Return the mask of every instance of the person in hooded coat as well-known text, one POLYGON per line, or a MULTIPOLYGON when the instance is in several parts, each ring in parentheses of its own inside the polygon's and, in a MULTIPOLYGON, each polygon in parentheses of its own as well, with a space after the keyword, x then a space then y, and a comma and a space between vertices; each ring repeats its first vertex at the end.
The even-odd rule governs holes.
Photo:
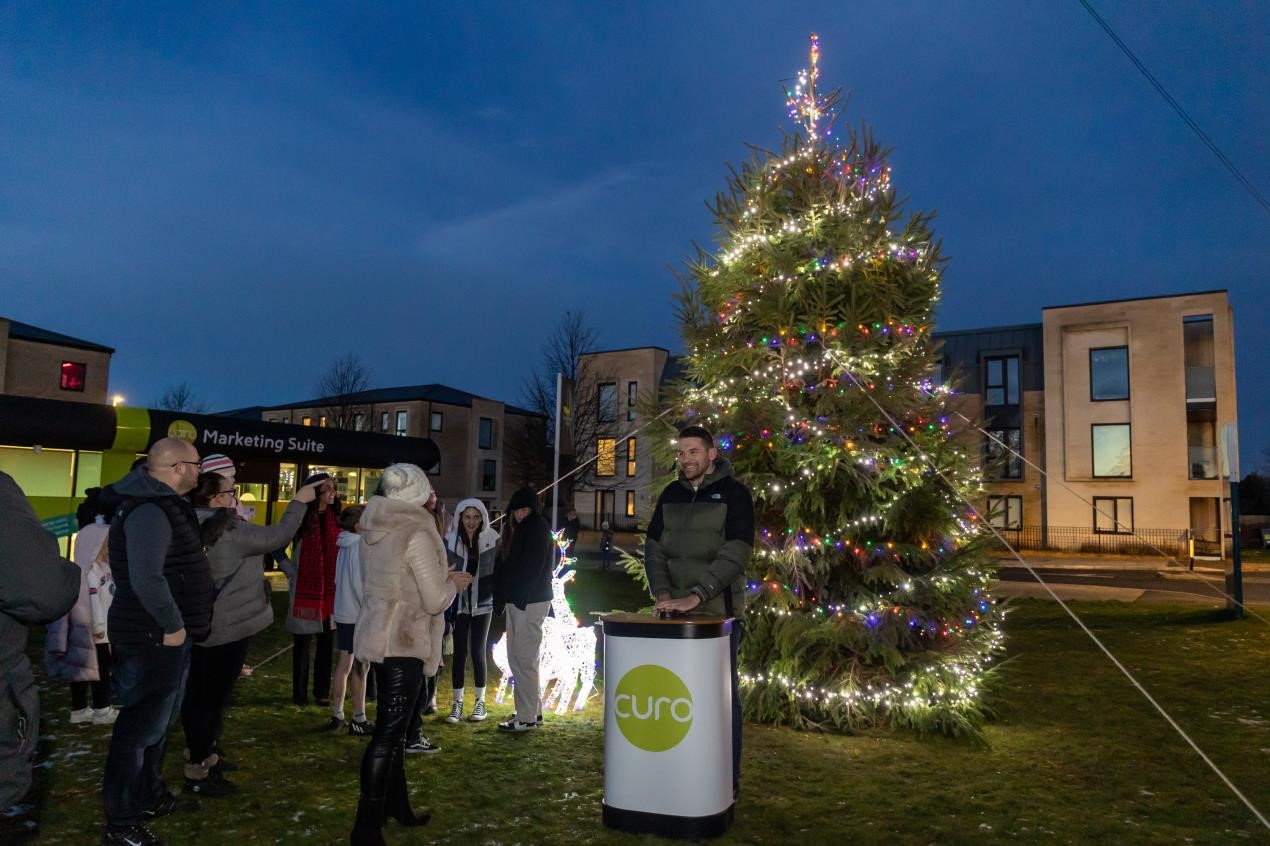
POLYGON ((362 529, 363 602, 354 633, 354 654, 358 659, 371 661, 379 681, 379 706, 374 730, 362 760, 356 821, 350 837, 351 846, 383 846, 382 828, 389 815, 408 827, 427 823, 431 814, 411 811, 404 765, 406 731, 420 694, 424 672, 436 673, 440 662, 444 614, 458 592, 472 584, 468 573, 448 570, 445 549, 433 515, 424 507, 433 491, 425 473, 413 464, 394 464, 384 470, 379 494, 371 498, 359 522, 362 529))
POLYGON ((457 595, 451 610, 454 615, 454 649, 452 669, 453 701, 446 723, 456 724, 463 719, 466 665, 470 651, 475 689, 475 700, 469 721, 478 722, 487 718, 485 702, 487 667, 488 638, 493 612, 494 576, 499 533, 491 527, 487 509, 480 499, 470 498, 461 501, 455 509, 456 519, 445 539, 449 567, 473 575, 473 584, 457 595))

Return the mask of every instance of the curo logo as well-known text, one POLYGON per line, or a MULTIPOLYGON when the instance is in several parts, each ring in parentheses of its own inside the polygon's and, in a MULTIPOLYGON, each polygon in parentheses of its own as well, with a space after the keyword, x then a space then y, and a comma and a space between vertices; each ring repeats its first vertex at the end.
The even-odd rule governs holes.
POLYGON ((628 742, 640 749, 652 752, 666 752, 681 742, 690 729, 693 717, 691 693, 679 677, 668 669, 655 665, 642 665, 629 670, 618 683, 613 707, 619 729, 628 742))
POLYGON ((174 438, 180 439, 193 444, 197 439, 198 432, 196 427, 191 423, 182 419, 176 419, 168 427, 168 436, 174 438))

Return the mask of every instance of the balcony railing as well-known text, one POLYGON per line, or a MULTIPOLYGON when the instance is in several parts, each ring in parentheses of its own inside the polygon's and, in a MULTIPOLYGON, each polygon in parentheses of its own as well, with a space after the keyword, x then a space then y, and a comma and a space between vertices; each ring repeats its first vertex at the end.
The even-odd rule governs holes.
POLYGON ((1185 368, 1186 398, 1187 402, 1212 402, 1216 400, 1215 379, 1215 369, 1209 365, 1199 367, 1189 367, 1185 368))

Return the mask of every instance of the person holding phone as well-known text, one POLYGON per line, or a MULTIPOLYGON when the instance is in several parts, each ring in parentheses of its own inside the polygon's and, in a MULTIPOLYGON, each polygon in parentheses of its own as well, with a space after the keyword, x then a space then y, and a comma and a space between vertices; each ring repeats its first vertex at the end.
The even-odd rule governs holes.
POLYGON ((206 640, 194 647, 180 715, 187 744, 187 757, 184 771, 186 792, 215 799, 236 792, 236 786, 224 777, 225 765, 217 749, 225 710, 245 661, 250 638, 269 627, 273 621, 272 605, 260 589, 263 573, 263 555, 284 545, 298 530, 310 503, 316 501, 321 480, 300 488, 277 524, 261 526, 245 521, 237 511, 238 496, 232 479, 214 471, 201 473, 191 499, 199 519, 201 536, 210 565, 215 594, 210 632, 206 640))

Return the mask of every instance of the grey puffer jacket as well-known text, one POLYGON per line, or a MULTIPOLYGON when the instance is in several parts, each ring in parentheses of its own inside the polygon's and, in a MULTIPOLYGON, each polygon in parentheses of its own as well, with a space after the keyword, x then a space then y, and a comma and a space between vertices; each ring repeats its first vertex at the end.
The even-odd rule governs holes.
MULTIPOLYGON (((209 647, 231 643, 258 634, 273 623, 273 611, 264 587, 263 554, 278 550, 293 537, 304 517, 306 505, 292 500, 277 524, 261 526, 235 518, 224 532, 207 550, 215 593, 214 608, 209 637, 197 646, 209 647)), ((199 508, 197 513, 201 524, 215 514, 218 509, 199 508)))
POLYGON ((45 530, 17 484, 6 474, 0 471, 0 808, 7 808, 23 797, 30 787, 32 761, 39 732, 39 701, 29 661, 25 654, 29 625, 44 625, 66 614, 78 599, 81 569, 60 556, 57 541, 45 530))

